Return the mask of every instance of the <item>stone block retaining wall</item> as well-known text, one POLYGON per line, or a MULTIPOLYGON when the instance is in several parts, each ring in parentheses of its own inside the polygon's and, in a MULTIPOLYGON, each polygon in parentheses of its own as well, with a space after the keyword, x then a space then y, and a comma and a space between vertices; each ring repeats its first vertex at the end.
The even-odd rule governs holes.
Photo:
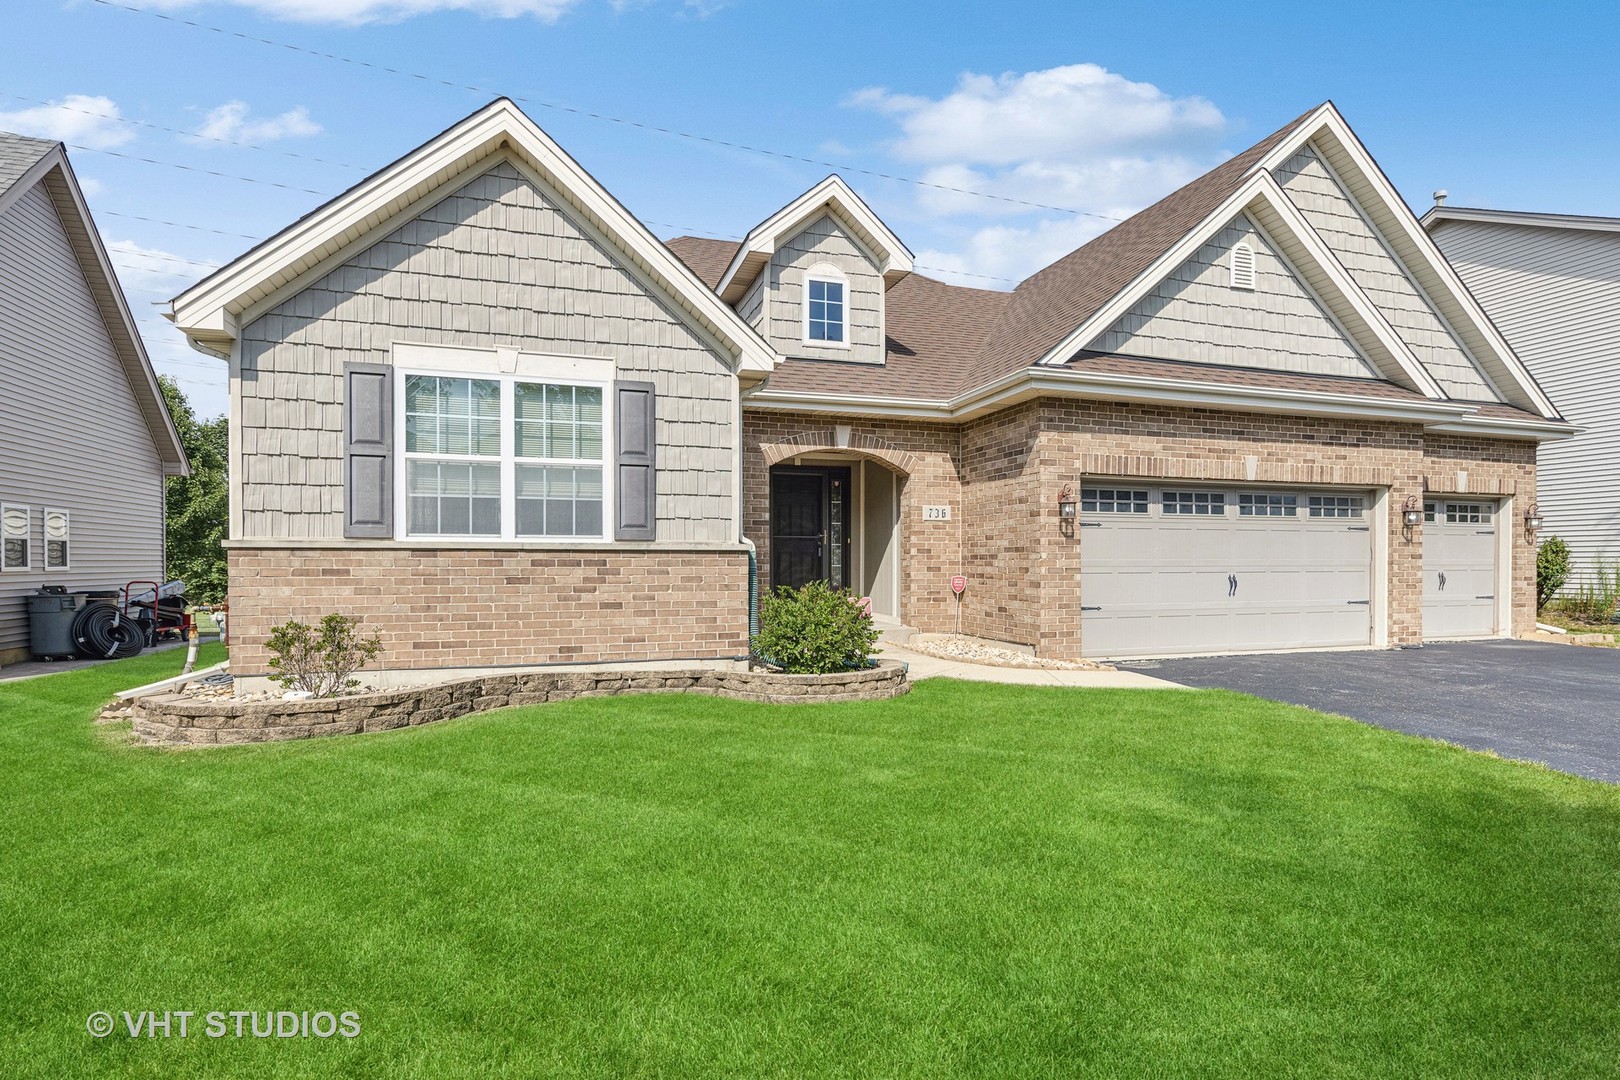
POLYGON ((434 686, 420 686, 339 698, 296 701, 201 701, 181 695, 161 695, 137 700, 133 713, 134 732, 141 743, 176 746, 256 743, 387 730, 429 723, 493 709, 581 698, 657 692, 695 693, 761 703, 826 703, 887 699, 908 691, 905 665, 881 660, 876 668, 829 675, 794 675, 695 668, 649 671, 552 672, 482 676, 434 686))

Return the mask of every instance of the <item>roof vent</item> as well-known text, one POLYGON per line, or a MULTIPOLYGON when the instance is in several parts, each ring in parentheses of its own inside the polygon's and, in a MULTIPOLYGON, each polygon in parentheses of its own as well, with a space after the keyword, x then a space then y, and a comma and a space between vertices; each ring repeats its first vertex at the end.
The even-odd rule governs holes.
POLYGON ((1235 289, 1253 290, 1256 286, 1256 273, 1254 249, 1246 242, 1240 242, 1232 248, 1230 260, 1230 286, 1235 289))
POLYGON ((1433 192, 1433 200, 1436 206, 1443 206, 1448 198, 1449 192, 1444 189, 1440 189, 1433 192))

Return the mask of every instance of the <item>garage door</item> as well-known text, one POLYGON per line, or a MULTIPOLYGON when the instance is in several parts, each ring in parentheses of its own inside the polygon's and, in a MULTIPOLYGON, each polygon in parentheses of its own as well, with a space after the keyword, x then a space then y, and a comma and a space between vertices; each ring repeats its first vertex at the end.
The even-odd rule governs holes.
POLYGON ((1371 538, 1368 493, 1140 487, 1100 485, 1083 487, 1080 512, 1082 652, 1089 657, 1119 657, 1359 645, 1371 643, 1371 538))
POLYGON ((1433 640, 1492 636, 1496 631, 1497 505, 1491 500, 1426 500, 1422 541, 1424 570, 1423 629, 1425 640, 1433 640))

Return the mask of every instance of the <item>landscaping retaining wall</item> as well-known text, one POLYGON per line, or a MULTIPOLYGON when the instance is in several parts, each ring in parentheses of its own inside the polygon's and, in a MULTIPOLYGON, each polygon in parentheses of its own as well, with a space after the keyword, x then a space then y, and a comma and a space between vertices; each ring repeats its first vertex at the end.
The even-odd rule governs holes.
POLYGON ((157 745, 200 745, 253 743, 380 731, 423 724, 495 709, 578 698, 658 692, 696 693, 762 703, 824 703, 887 699, 908 691, 905 665, 882 660, 876 668, 829 675, 794 675, 695 668, 648 671, 555 672, 482 676, 444 684, 412 687, 337 698, 294 701, 203 701, 177 694, 138 699, 132 714, 134 733, 141 742, 157 745))

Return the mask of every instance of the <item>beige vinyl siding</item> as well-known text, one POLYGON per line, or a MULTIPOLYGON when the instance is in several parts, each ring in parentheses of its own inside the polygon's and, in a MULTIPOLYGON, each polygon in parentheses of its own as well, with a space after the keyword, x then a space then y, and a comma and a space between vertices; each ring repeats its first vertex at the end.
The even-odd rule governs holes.
POLYGON ((30 570, 0 574, 0 655, 29 643, 25 596, 44 584, 61 584, 77 589, 120 587, 129 580, 160 578, 163 570, 163 486, 160 460, 98 309, 53 206, 43 189, 37 186, 19 197, 0 217, 0 399, 5 405, 5 422, 0 424, 0 502, 30 507, 30 570), (70 570, 43 570, 43 509, 66 509, 70 514, 70 570))
POLYGON ((768 341, 783 355, 881 364, 884 359, 883 280, 875 264, 831 213, 823 215, 777 249, 766 271, 771 291, 768 307, 769 325, 768 341), (803 304, 805 274, 818 263, 834 266, 848 278, 849 348, 805 343, 804 339, 803 304))
POLYGON ((1275 172, 1276 180, 1359 285, 1449 396, 1461 400, 1501 401, 1499 397, 1419 289, 1380 233, 1371 224, 1352 197, 1345 191, 1312 147, 1308 146, 1275 172))
POLYGON ((1101 351, 1154 358, 1343 376, 1377 378, 1377 373, 1245 216, 1239 215, 1088 347, 1101 351), (1255 254, 1255 289, 1235 289, 1230 286, 1230 261, 1235 245, 1246 242, 1255 254))
POLYGON ((1620 564, 1620 233, 1538 227, 1482 222, 1440 222, 1433 234, 1437 244, 1563 416, 1584 429, 1575 439, 1543 443, 1538 452, 1537 496, 1546 522, 1541 535, 1564 538, 1583 577, 1602 559, 1620 564))
POLYGON ((249 325, 241 335, 240 390, 242 538, 342 538, 343 532, 341 371, 346 362, 390 363, 394 342, 469 346, 612 358, 619 378, 651 380, 658 390, 657 538, 661 541, 720 543, 732 539, 734 377, 721 357, 628 271, 620 255, 599 245, 564 209, 507 161, 477 177, 249 325))
POLYGON ((761 330, 764 312, 765 285, 769 274, 761 274, 754 281, 737 306, 738 313, 748 324, 757 330, 761 330))

